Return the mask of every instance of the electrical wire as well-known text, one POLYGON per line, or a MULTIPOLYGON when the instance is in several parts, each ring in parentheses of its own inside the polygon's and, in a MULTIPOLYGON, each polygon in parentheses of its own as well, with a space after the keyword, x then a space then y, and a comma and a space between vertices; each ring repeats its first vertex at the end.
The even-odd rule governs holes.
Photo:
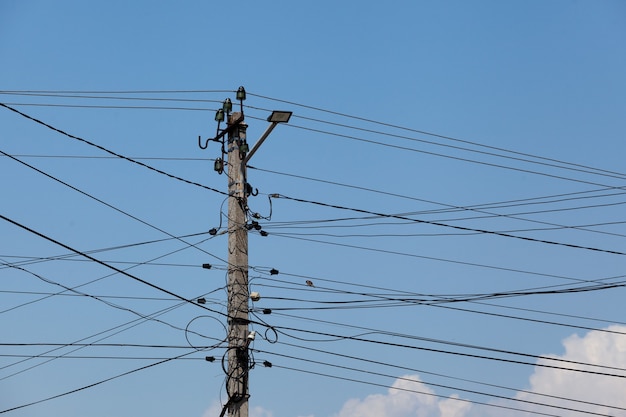
POLYGON ((166 363, 175 360, 183 358, 196 352, 194 349, 193 351, 169 358, 122 373, 90 384, 42 399, 21 405, 8 408, 0 411, 0 414, 14 411, 52 400, 80 392, 85 390, 122 377, 166 363))
MULTIPOLYGON (((593 175, 598 175, 621 179, 626 178, 626 174, 586 166, 504 149, 461 140, 442 135, 391 125, 387 126, 467 144, 501 152, 505 152, 516 156, 511 156, 440 143, 412 137, 353 126, 303 116, 295 115, 304 120, 327 124, 373 134, 382 135, 438 146, 495 157, 510 159, 525 163, 536 164, 561 169, 571 170, 593 175), (525 159, 529 157, 539 161, 525 159)), ((344 135, 303 126, 297 126, 290 123, 289 128, 298 128, 313 131, 319 133, 402 149, 415 151, 435 156, 450 158, 463 161, 541 175, 561 179, 599 185, 591 182, 508 166, 469 159, 393 145, 348 135, 344 135)), ((14 92, 13 95, 49 96, 60 98, 78 98, 82 99, 154 101, 203 102, 220 102, 215 100, 171 98, 120 97, 102 96, 71 95, 56 93, 40 93, 14 92)), ((125 106, 91 106, 93 107, 116 108, 132 108, 178 110, 210 110, 206 109, 169 107, 125 106)), ((47 104, 38 104, 46 106, 81 107, 91 107, 87 105, 47 104)), ((364 120, 381 125, 387 125, 383 123, 352 116, 344 115, 341 116, 364 120)), ((250 109, 269 111, 267 109, 251 106, 245 106, 250 109)), ((37 105, 34 103, 19 103, 16 105, 37 105)), ((338 115, 340 113, 328 111, 338 115)), ((259 118, 248 116, 255 119, 259 118)))
MULTIPOLYGON (((341 354, 335 351, 330 351, 283 342, 280 343, 283 345, 293 347, 311 352, 320 353, 339 358, 342 360, 347 359, 365 363, 372 365, 379 365, 399 370, 412 372, 465 382, 493 388, 503 389, 509 391, 534 395, 540 397, 569 401, 586 405, 599 406, 620 410, 626 410, 625 408, 607 405, 593 402, 536 392, 527 390, 488 383, 470 379, 455 377, 439 373, 431 372, 421 369, 412 368, 405 365, 399 365, 381 361, 363 358, 352 355, 341 354)), ((427 385, 438 386, 455 390, 463 390, 457 387, 447 387, 436 384, 432 384, 426 381, 419 381, 427 385)), ((284 357, 289 357, 271 352, 267 352, 259 351, 284 357)), ((305 359, 293 357, 295 359, 309 362, 309 358, 305 359)), ((498 398, 510 399, 512 398, 496 396, 498 398)), ((492 394, 484 393, 480 395, 485 395, 492 396, 492 394)), ((329 365, 324 362, 319 364, 329 365)))
POLYGON ((247 92, 248 95, 261 98, 272 101, 279 102, 325 113, 365 122, 409 132, 416 133, 446 140, 470 145, 520 156, 533 158, 550 162, 568 165, 584 169, 597 171, 617 175, 624 177, 626 174, 602 169, 595 168, 583 165, 540 156, 511 150, 499 147, 492 146, 448 136, 422 130, 415 129, 362 117, 339 112, 308 105, 249 92, 247 92))
POLYGON ((496 404, 483 402, 455 397, 447 397, 442 395, 429 392, 415 390, 383 384, 365 381, 348 377, 333 375, 321 372, 281 365, 276 365, 272 363, 272 368, 282 369, 306 374, 310 375, 321 376, 348 382, 353 382, 363 384, 370 386, 379 387, 429 396, 447 400, 452 399, 456 401, 485 406, 515 411, 521 411, 538 415, 553 417, 563 417, 558 415, 534 411, 524 410, 512 407, 496 404))
MULTIPOLYGON (((100 265, 110 269, 120 274, 154 289, 169 295, 188 304, 193 305, 202 309, 229 319, 232 318, 227 314, 207 307, 159 286, 106 263, 85 253, 71 247, 42 233, 0 214, 0 219, 1 219, 43 239, 62 247, 67 250, 74 252, 100 265)), ((264 326, 264 323, 260 322, 250 322, 264 326)))
MULTIPOLYGON (((335 341, 343 340, 361 342, 393 347, 459 356, 513 364, 561 370, 617 378, 626 378, 626 374, 621 374, 596 371, 585 369, 570 368, 562 366, 550 365, 546 363, 533 363, 521 360, 490 356, 411 345, 365 338, 361 336, 346 335, 282 326, 272 326, 274 330, 280 334, 296 340, 315 342, 325 341, 318 339, 307 339, 296 336, 287 332, 303 333, 314 336, 330 338, 335 341)), ((344 325, 347 327, 367 330, 368 334, 374 333, 389 336, 400 337, 472 349, 484 350, 490 352, 552 361, 582 366, 625 372, 626 369, 557 358, 534 355, 521 352, 517 352, 447 341, 425 338, 420 337, 350 325, 344 325)), ((335 322, 326 322, 336 325, 343 325, 335 322)))
MULTIPOLYGON (((548 404, 535 401, 521 399, 504 396, 493 393, 489 393, 457 387, 434 383, 420 380, 419 382, 424 385, 453 390, 503 400, 507 400, 513 402, 536 405, 568 411, 581 412, 585 411, 568 407, 548 404)), ((414 381, 405 377, 398 377, 396 376, 338 364, 333 364, 325 362, 313 360, 309 358, 305 359, 296 357, 292 355, 280 354, 267 351, 260 351, 260 352, 285 358, 303 361, 311 364, 315 364, 349 371, 362 373, 379 377, 392 378, 397 380, 414 381)), ((626 410, 620 407, 614 407, 607 405, 592 403, 593 405, 620 410, 626 410)), ((610 415, 586 411, 587 414, 609 417, 610 415)), ((577 401, 572 399, 564 399, 570 401, 577 401)), ((459 399, 456 397, 446 397, 448 398, 459 399)), ((424 395, 425 392, 418 392, 424 395)), ((442 398, 447 398, 442 396, 442 398)), ((470 399, 469 401, 473 403, 470 399)))
POLYGON ((533 242, 585 250, 624 256, 626 253, 620 251, 603 249, 567 243, 550 241, 548 240, 510 234, 494 231, 454 225, 434 221, 419 219, 415 219, 407 217, 390 214, 379 213, 367 210, 342 206, 334 204, 315 201, 300 198, 290 197, 276 193, 270 195, 274 198, 280 198, 297 202, 350 211, 383 217, 399 219, 422 224, 426 224, 465 231, 476 232, 489 235, 493 235, 533 242))
POLYGON ((74 139, 103 151, 118 158, 128 161, 173 179, 211 191, 224 195, 227 195, 227 193, 174 175, 153 167, 142 162, 130 158, 112 151, 104 147, 74 135, 72 135, 24 113, 5 104, 0 103, 0 106, 12 111, 23 117, 54 131, 72 139, 74 139))
POLYGON ((149 227, 169 236, 171 238, 178 240, 188 246, 191 246, 210 256, 223 262, 227 262, 219 257, 203 249, 193 245, 184 240, 179 238, 172 234, 139 218, 108 203, 65 182, 43 171, 0 150, 0 154, 10 158, 31 169, 79 193, 124 215, 149 227))
MULTIPOLYGON (((446 302, 452 297, 467 297, 467 294, 425 294, 351 282, 342 281, 314 276, 290 273, 282 271, 280 274, 314 282, 325 282, 353 287, 386 291, 382 294, 366 292, 368 293, 349 291, 333 290, 337 292, 344 292, 348 294, 360 294, 374 297, 395 295, 401 299, 408 297, 431 297, 436 301, 446 302)), ((424 304, 424 305, 493 316, 561 326, 576 328, 591 331, 596 331, 619 334, 623 333, 607 329, 602 329, 543 320, 533 319, 490 312, 480 311, 437 303, 424 304)), ((511 310, 529 312, 547 315, 599 322, 621 324, 626 325, 626 322, 621 322, 618 320, 609 320, 542 311, 534 309, 515 307, 498 304, 490 303, 474 299, 467 302, 472 304, 511 310)), ((598 280, 581 280, 570 278, 579 282, 588 283, 615 284, 624 285, 624 281, 616 283, 606 283, 609 279, 624 278, 624 276, 610 278, 605 278, 598 280)), ((254 281, 257 279, 267 280, 280 283, 293 285, 292 282, 260 276, 251 280, 251 284, 260 285, 254 281)), ((524 290, 529 292, 533 290, 548 288, 553 287, 559 287, 558 286, 545 286, 524 290)), ((313 289, 306 286, 306 292, 313 289)), ((253 270, 260 271, 260 268, 256 267, 253 270)), ((479 296, 484 296, 489 294, 479 294, 479 296)), ((265 300, 271 297, 264 297, 265 300)), ((317 290, 318 286, 314 288, 317 290)))

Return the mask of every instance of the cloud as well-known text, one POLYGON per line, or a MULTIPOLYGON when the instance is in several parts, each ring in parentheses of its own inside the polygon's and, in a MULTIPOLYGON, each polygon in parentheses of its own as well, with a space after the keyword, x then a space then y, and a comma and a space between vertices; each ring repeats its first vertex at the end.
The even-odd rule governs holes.
POLYGON ((470 407, 470 403, 458 401, 451 398, 442 400, 435 396, 433 391, 423 384, 417 375, 407 375, 396 380, 386 394, 376 394, 370 395, 363 399, 351 399, 346 402, 340 411, 335 417, 426 417, 461 417, 470 407))
POLYGON ((252 417, 272 417, 274 416, 272 412, 263 408, 259 406, 249 407, 249 416, 252 417))
MULTIPOLYGON (((491 404, 509 406, 529 411, 525 413, 499 408, 485 407, 458 400, 459 396, 455 394, 447 398, 438 397, 434 391, 422 383, 418 375, 406 375, 397 379, 386 393, 370 395, 362 399, 356 398, 347 400, 335 417, 454 417, 489 416, 508 417, 537 416, 531 412, 554 414, 564 417, 580 417, 582 413, 565 409, 558 409, 518 402, 495 400, 491 404)), ((518 386, 530 386, 525 391, 536 392, 550 396, 538 396, 528 392, 517 392, 517 399, 617 417, 626 417, 626 411, 605 406, 626 408, 626 398, 623 378, 547 368, 536 366, 527 384, 519 383, 518 386), (574 399, 588 403, 573 402, 554 397, 574 399)), ((565 351, 563 355, 545 355, 537 363, 626 376, 626 372, 620 369, 626 369, 626 326, 613 325, 602 331, 592 331, 581 337, 575 334, 562 341, 565 351), (549 360, 549 358, 586 363, 619 369, 612 369, 593 367, 549 360)), ((250 417, 273 417, 273 413, 261 407, 250 407, 250 417)), ((220 403, 214 403, 203 416, 212 417, 219 416, 221 409, 220 403)))
MULTIPOLYGON (((566 371, 555 369, 537 367, 530 379, 530 386, 529 391, 555 396, 569 398, 601 405, 582 404, 564 400, 542 397, 522 392, 518 394, 517 398, 582 410, 588 412, 607 414, 614 416, 626 416, 626 412, 602 406, 602 404, 626 408, 626 397, 624 387, 624 379, 587 373, 566 371)), ((593 364, 616 368, 626 368, 626 336, 617 333, 626 333, 626 326, 613 325, 607 328, 609 332, 591 331, 583 337, 573 335, 562 341, 566 352, 562 355, 546 355, 545 357, 593 364)), ((568 363, 556 363, 558 366, 626 376, 626 372, 620 370, 585 366, 568 363)), ((546 359, 540 359, 538 364, 555 365, 554 361, 546 359)), ((574 412, 560 411, 556 414, 567 416, 580 415, 574 412)), ((529 409, 535 411, 545 411, 550 409, 535 406, 529 409)))
MULTIPOLYGON (((554 414, 564 417, 580 417, 581 413, 567 409, 581 410, 587 413, 596 413, 618 417, 626 417, 626 411, 605 406, 626 408, 626 398, 623 378, 568 371, 537 366, 527 384, 519 383, 518 386, 530 386, 525 391, 536 392, 550 396, 538 396, 528 392, 518 392, 515 398, 522 400, 562 407, 566 409, 558 409, 518 402, 494 400, 491 404, 508 406, 529 411, 525 413, 497 408, 478 406, 458 400, 457 394, 445 399, 426 394, 436 394, 433 390, 423 384, 417 375, 410 375, 398 378, 386 394, 374 394, 361 399, 349 399, 335 417, 451 417, 490 416, 508 417, 535 416, 532 412, 554 414), (576 399, 587 403, 574 402, 553 397, 576 399), (410 392, 417 391, 425 394, 410 392)), ((592 331, 581 337, 575 334, 562 341, 566 352, 562 355, 546 355, 536 363, 626 376, 626 372, 618 369, 591 367, 563 362, 555 362, 549 358, 586 363, 607 367, 626 369, 626 334, 626 326, 613 325, 601 331, 592 331)))
POLYGON ((203 413, 203 417, 215 417, 219 416, 222 410, 222 406, 218 401, 214 401, 207 410, 203 413))

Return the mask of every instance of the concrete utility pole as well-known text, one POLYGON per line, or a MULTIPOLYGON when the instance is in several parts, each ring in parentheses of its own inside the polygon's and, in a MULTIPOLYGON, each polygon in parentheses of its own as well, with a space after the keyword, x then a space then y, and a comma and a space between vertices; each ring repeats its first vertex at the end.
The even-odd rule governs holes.
POLYGON ((246 142, 246 133, 247 125, 242 122, 242 113, 233 113, 228 116, 229 133, 227 146, 228 156, 228 253, 228 342, 229 346, 228 357, 227 393, 229 398, 228 411, 229 417, 248 417, 248 382, 249 360, 248 345, 250 345, 248 323, 248 299, 249 295, 248 280, 248 236, 246 226, 247 205, 246 182, 244 175, 246 154, 240 150, 240 145, 246 142))

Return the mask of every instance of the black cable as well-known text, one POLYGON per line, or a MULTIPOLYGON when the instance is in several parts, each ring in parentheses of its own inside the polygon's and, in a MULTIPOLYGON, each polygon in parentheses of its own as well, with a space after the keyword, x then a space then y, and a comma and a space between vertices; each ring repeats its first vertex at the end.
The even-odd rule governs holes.
MULTIPOLYGON (((136 348, 159 349, 184 349, 186 350, 190 348, 188 345, 174 345, 154 344, 122 343, 101 343, 97 342, 89 343, 82 343, 78 342, 68 343, 38 342, 0 342, 0 346, 5 347, 35 347, 39 346, 62 347, 107 347, 136 348)), ((27 355, 30 357, 37 358, 43 356, 35 355, 27 355)), ((208 349, 213 346, 204 346, 203 348, 208 349)), ((59 354, 58 358, 64 357, 59 354)), ((131 323, 138 320, 134 319, 131 323)))
MULTIPOLYGON (((525 362, 520 360, 501 358, 482 355, 431 348, 363 338, 362 336, 357 336, 341 335, 330 333, 310 330, 306 330, 282 326, 273 326, 274 330, 283 335, 297 340, 313 342, 321 340, 304 339, 285 332, 285 330, 330 338, 334 340, 346 340, 376 344, 380 345, 432 352, 501 362, 522 365, 562 370, 618 378, 626 378, 626 375, 557 366, 538 363, 525 362)), ((626 369, 568 360, 528 354, 491 348, 475 346, 459 343, 444 341, 438 341, 434 339, 428 339, 429 342, 447 344, 460 347, 465 347, 527 357, 599 368, 622 371, 626 371, 626 369)), ((380 331, 373 331, 380 334, 401 337, 408 337, 408 336, 392 332, 380 331)), ((411 339, 423 340, 424 338, 413 336, 411 339)), ((359 326, 347 326, 350 327, 359 328, 359 326)))
MULTIPOLYGON (((75 349, 65 354, 73 353, 88 346, 95 345, 100 342, 137 326, 146 322, 146 319, 139 318, 91 335, 80 339, 68 344, 61 344, 57 347, 49 350, 39 355, 45 355, 61 349, 68 346, 78 344, 82 342, 107 333, 112 333, 97 340, 88 344, 80 345, 75 349)), ((172 311, 185 305, 188 303, 184 301, 176 305, 165 308, 148 315, 151 317, 157 317, 172 311)), ((55 359, 49 359, 25 369, 23 369, 10 375, 0 378, 0 381, 22 373, 45 364, 54 360, 55 359)), ((26 359, 1 367, 0 370, 8 368, 24 362, 30 359, 26 359)), ((220 288, 201 295, 203 297, 219 290, 220 288)), ((37 356, 32 357, 36 358, 37 356)))
POLYGON ((174 94, 181 93, 185 94, 190 93, 236 93, 236 90, 0 90, 0 94, 35 94, 39 93, 44 94, 174 94))
MULTIPOLYGON (((459 391, 472 394, 480 395, 503 400, 508 400, 514 402, 518 402, 569 411, 580 412, 584 411, 567 407, 554 405, 516 398, 512 398, 496 394, 477 391, 458 387, 454 387, 420 380, 419 382, 427 386, 432 386, 447 389, 459 391)), ((282 357, 301 361, 305 361, 309 363, 326 366, 349 371, 363 373, 380 377, 391 378, 398 380, 411 380, 404 377, 400 377, 367 370, 359 368, 349 367, 344 365, 334 364, 313 360, 309 358, 305 359, 296 357, 291 355, 281 354, 267 351, 259 350, 259 352, 282 357)), ((625 408, 609 406, 595 403, 590 403, 594 405, 621 410, 626 410, 625 408)), ((602 414, 593 412, 586 412, 584 413, 606 417, 611 417, 606 414, 602 414)), ((577 401, 572 399, 560 398, 570 401, 577 401)), ((455 397, 448 397, 456 399, 455 397)))
POLYGON ((121 377, 125 376, 169 362, 173 360, 179 359, 197 352, 195 350, 184 354, 169 358, 144 366, 110 377, 88 385, 42 399, 3 410, 0 410, 0 414, 6 413, 38 404, 69 395, 94 387, 121 377))
POLYGON ((177 299, 211 312, 225 317, 229 317, 228 314, 213 310, 203 305, 196 303, 192 300, 188 299, 173 292, 142 279, 127 272, 97 259, 87 254, 62 243, 54 239, 17 222, 1 214, 0 213, 0 218, 30 233, 40 237, 65 249, 76 253, 92 261, 127 277, 171 296, 177 299))
POLYGON ((288 124, 287 127, 299 129, 336 137, 353 140, 365 143, 396 149, 413 152, 450 159, 463 162, 468 162, 480 165, 504 169, 530 174, 538 175, 561 180, 569 181, 601 187, 616 189, 624 189, 624 187, 610 186, 605 184, 573 178, 520 168, 465 158, 428 151, 418 149, 405 146, 395 145, 357 137, 355 136, 335 133, 313 128, 291 124, 288 124))
MULTIPOLYGON (((85 251, 85 253, 91 254, 130 248, 156 243, 160 243, 172 240, 177 240, 192 237, 200 236, 209 234, 209 232, 201 232, 173 237, 133 243, 85 251)), ((36 263, 59 260, 74 261, 77 260, 71 258, 78 256, 77 254, 73 253, 46 257, 34 257, 0 254, 0 257, 11 258, 24 259, 22 262, 10 263, 10 266, 0 266, 0 270, 15 265, 28 265, 36 263)), ((197 265, 165 264, 156 264, 152 262, 130 262, 112 261, 116 263, 129 263, 139 265, 177 266, 200 267, 197 265)), ((214 268, 219 269, 219 267, 214 265, 214 268)), ((200 244, 201 242, 195 244, 200 244)))
POLYGON ((222 104, 221 100, 196 99, 180 98, 145 97, 108 96, 97 96, 80 94, 80 95, 69 93, 62 93, 58 94, 54 93, 15 93, 17 92, 9 93, 0 91, 0 94, 34 97, 72 98, 87 99, 110 100, 135 101, 156 101, 179 102, 215 103, 222 104))
MULTIPOLYGON (((317 282, 325 282, 362 288, 372 289, 384 291, 406 297, 431 297, 435 300, 439 300, 445 302, 452 297, 458 297, 459 295, 424 294, 374 286, 335 280, 307 275, 294 274, 282 271, 281 275, 289 276, 317 282)), ((562 326, 592 331, 620 334, 624 333, 605 329, 601 329, 584 326, 528 318, 475 310, 432 303, 428 304, 424 303, 424 305, 480 314, 488 315, 496 317, 508 318, 545 324, 562 326)), ((603 320, 595 318, 568 315, 518 307, 514 307, 497 304, 481 302, 476 300, 472 300, 468 303, 511 310, 530 312, 548 315, 595 321, 606 323, 626 324, 615 320, 603 320)), ((278 279, 259 276, 258 279, 266 280, 288 284, 294 283, 278 279)), ((612 284, 603 282, 611 278, 605 278, 600 280, 575 280, 581 282, 608 284, 612 284)), ((376 297, 380 294, 370 293, 356 293, 368 296, 376 297)), ((551 287, 550 286, 538 287, 538 289, 551 287)), ((307 286, 305 290, 309 291, 312 289, 307 286)), ((353 291, 349 291, 345 293, 355 294, 353 291)), ((615 284, 624 285, 623 281, 615 284)), ((624 276, 614 277, 617 278, 623 278, 624 276)), ((260 268, 252 268, 256 271, 260 268)), ((341 290, 334 290, 340 293, 341 290)), ((271 297, 264 297, 265 300, 271 297)), ((534 289, 526 289, 529 291, 534 289)), ((574 280, 574 278, 567 278, 574 280)))
MULTIPOLYGON (((390 289, 360 284, 349 283, 340 281, 281 272, 284 275, 317 281, 323 281, 341 284, 387 291, 397 293, 407 297, 431 297, 435 299, 430 302, 420 302, 408 299, 406 302, 400 302, 395 305, 427 305, 449 309, 486 315, 496 317, 507 318, 544 324, 555 325, 592 331, 594 330, 609 333, 623 334, 622 333, 606 329, 601 329, 585 326, 562 323, 551 321, 534 319, 497 313, 473 310, 464 308, 440 305, 443 303, 459 301, 458 299, 450 298, 452 295, 428 295, 390 289)), ((593 318, 561 314, 535 310, 505 306, 496 304, 480 302, 475 299, 470 299, 470 303, 492 307, 510 309, 518 311, 528 311, 530 312, 585 320, 600 321, 606 323, 616 323, 616 320, 601 320, 593 318)), ((311 309, 316 308, 271 308, 275 311, 311 309)), ((602 284, 624 286, 624 281, 617 283, 608 283, 598 282, 602 284)), ((379 294, 363 293, 358 293, 366 296, 379 297, 379 294)), ((286 281, 267 278, 266 277, 261 279, 287 283, 286 281)), ((577 281, 594 283, 600 280, 579 280, 577 281)), ((384 307, 393 307, 393 305, 381 305, 384 307)), ((545 286, 537 288, 550 288, 550 286, 545 286)), ((321 309, 333 309, 327 307, 321 309)), ((306 291, 312 290, 307 287, 306 291)), ((530 291, 535 289, 529 289, 525 291, 530 291)), ((453 295, 453 297, 458 297, 458 295, 453 295)), ((267 299, 272 297, 263 297, 267 299)), ((349 293, 354 294, 351 290, 349 293)))
MULTIPOLYGON (((97 156, 93 155, 60 155, 28 154, 13 154, 11 155, 17 158, 41 158, 64 159, 118 159, 117 157, 111 156, 105 156, 101 155, 97 156)), ((213 158, 187 157, 141 157, 129 156, 129 158, 136 160, 149 160, 172 161, 180 161, 187 162, 191 161, 204 162, 210 162, 216 160, 213 158)))
POLYGON ((176 106, 178 107, 166 106, 133 106, 111 105, 81 105, 61 104, 39 103, 9 102, 5 102, 6 105, 16 106, 39 107, 71 108, 88 109, 122 109, 126 110, 130 109, 139 110, 165 110, 172 111, 170 110, 193 111, 200 111, 204 112, 214 110, 209 108, 184 107, 176 106))
MULTIPOLYGON (((82 292, 44 277, 38 274, 19 266, 12 267, 27 273, 49 284, 61 287, 66 291, 69 291, 77 295, 98 301, 110 307, 131 313, 146 320, 148 320, 168 326, 176 330, 184 331, 184 329, 167 322, 145 315, 127 307, 121 306, 100 298, 97 296, 82 292)), ((1 313, 3 313, 10 310, 6 310, 1 313)))
MULTIPOLYGON (((416 142, 458 150, 517 161, 567 170, 619 179, 626 179, 626 174, 608 171, 591 167, 586 167, 576 164, 560 161, 552 160, 561 164, 576 166, 577 167, 570 167, 547 162, 540 162, 518 157, 503 155, 495 153, 467 148, 459 146, 446 144, 402 135, 354 126, 298 115, 293 116, 300 119, 348 129, 356 130, 362 132, 416 142)), ((246 107, 253 109, 267 111, 271 111, 268 109, 250 106, 246 107)), ((536 156, 530 156, 536 159, 547 160, 549 159, 536 156)), ((329 131, 324 133, 336 135, 329 131)), ((375 142, 370 143, 376 143, 387 146, 386 144, 375 142)), ((352 137, 356 140, 361 140, 361 138, 352 137)), ((504 150, 509 153, 515 153, 515 152, 504 150)), ((300 127, 290 124, 291 127, 300 127)), ((347 137, 341 134, 336 136, 347 137)), ((443 155, 431 153, 434 155, 443 156, 443 155)), ((482 145, 474 144, 478 146, 482 145)))
POLYGON ((389 389, 394 389, 399 391, 408 392, 429 396, 435 397, 447 400, 451 399, 455 401, 509 410, 517 411, 521 411, 538 415, 553 417, 563 417, 558 415, 520 409, 503 405, 472 400, 455 397, 447 397, 443 395, 428 392, 413 390, 406 388, 398 387, 355 379, 351 378, 328 374, 317 371, 306 370, 282 365, 271 364, 273 368, 282 369, 303 373, 311 375, 322 376, 343 381, 354 382, 371 386, 389 389))
MULTIPOLYGON (((420 374, 424 374, 431 375, 443 378, 456 380, 489 387, 539 396, 542 397, 568 401, 589 405, 606 407, 621 410, 626 410, 626 408, 619 407, 596 403, 592 402, 536 392, 522 389, 509 387, 463 378, 455 377, 439 373, 431 372, 402 365, 397 365, 385 362, 358 357, 351 355, 342 354, 335 351, 328 351, 307 346, 303 346, 282 342, 280 343, 287 346, 338 357, 342 359, 348 359, 375 365, 380 365, 405 371, 416 372, 420 374)), ((425 381, 419 381, 427 385, 439 386, 425 381)), ((462 390, 457 387, 444 387, 456 390, 462 390)), ((298 360, 309 361, 309 359, 304 359, 293 357, 298 360)), ((264 352, 266 353, 278 355, 278 354, 270 352, 264 352)), ((480 394, 490 396, 492 394, 480 394)))
MULTIPOLYGON (((516 204, 513 206, 524 205, 528 202, 552 198, 561 197, 584 194, 600 192, 614 189, 614 187, 602 187, 598 189, 560 194, 554 195, 513 200, 503 202, 482 204, 467 206, 458 206, 420 198, 374 189, 367 187, 353 185, 330 180, 326 180, 300 175, 261 168, 248 165, 249 169, 257 170, 263 172, 290 177, 328 184, 348 188, 361 190, 369 192, 417 201, 449 207, 449 209, 437 210, 432 212, 446 212, 450 209, 456 209, 452 211, 461 211, 472 210, 480 208, 495 208, 493 207, 483 207, 489 205, 515 203, 524 203, 522 204, 516 204)), ((621 195, 626 194, 625 192, 622 192, 609 195, 621 195)), ((545 204, 542 202, 528 203, 529 204, 545 204)))
POLYGON ((0 150, 0 154, 10 158, 43 175, 75 191, 128 217, 158 231, 187 245, 188 246, 192 246, 202 252, 223 262, 227 262, 221 258, 185 241, 166 231, 120 209, 69 184, 43 171, 0 150))
POLYGON ((367 210, 347 207, 337 205, 298 198, 290 197, 279 194, 270 194, 274 198, 281 198, 293 201, 321 206, 331 208, 356 212, 390 218, 394 218, 422 224, 426 224, 454 229, 458 230, 476 232, 485 234, 511 238, 527 241, 547 244, 572 248, 581 249, 598 252, 625 256, 625 252, 610 250, 552 241, 547 240, 515 235, 493 231, 448 224, 426 220, 412 218, 390 214, 379 213, 367 210))
MULTIPOLYGON (((149 282, 95 258, 85 253, 71 247, 26 226, 1 214, 0 215, 0 219, 4 220, 28 232, 40 237, 65 249, 76 253, 96 263, 134 280, 171 296, 186 303, 190 304, 208 311, 230 319, 232 318, 226 313, 211 309, 201 304, 196 303, 192 300, 179 295, 171 291, 149 282)), ((250 321, 250 323, 266 326, 261 322, 254 322, 250 321)))
POLYGON ((595 168, 579 164, 562 161, 556 159, 539 156, 488 145, 430 132, 406 127, 378 121, 362 117, 342 113, 308 105, 301 104, 296 102, 279 99, 254 93, 247 92, 248 95, 274 101, 322 112, 352 119, 357 120, 401 130, 425 135, 447 140, 471 145, 484 148, 542 160, 556 163, 569 165, 573 166, 621 176, 626 176, 626 174, 602 169, 595 168))
POLYGON ((166 172, 148 165, 144 163, 114 152, 100 145, 94 143, 87 140, 65 132, 44 122, 0 102, 0 106, 1 106, 18 114, 36 123, 46 127, 69 138, 77 140, 117 157, 128 161, 158 173, 179 181, 218 193, 224 195, 228 195, 228 193, 182 178, 166 172))
POLYGON ((284 236, 279 233, 272 233, 272 236, 317 243, 368 251, 416 258, 449 263, 489 269, 539 276, 543 276, 557 278, 579 281, 585 281, 578 279, 552 274, 520 270, 511 268, 501 267, 491 265, 481 264, 428 256, 404 252, 395 251, 349 244, 325 241, 300 237, 284 236))

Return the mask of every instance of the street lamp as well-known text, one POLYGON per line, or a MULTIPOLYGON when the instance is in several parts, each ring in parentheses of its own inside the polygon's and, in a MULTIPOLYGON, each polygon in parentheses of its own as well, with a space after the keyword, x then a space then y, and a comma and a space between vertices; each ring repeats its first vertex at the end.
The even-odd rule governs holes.
POLYGON ((261 137, 246 156, 242 164, 242 167, 245 167, 246 163, 250 160, 253 155, 258 149, 276 126, 281 123, 288 123, 292 115, 292 111, 278 111, 274 110, 268 118, 267 121, 271 123, 261 137))
POLYGON ((271 115, 268 117, 267 121, 274 123, 288 123, 289 120, 292 115, 292 111, 273 111, 271 115))

